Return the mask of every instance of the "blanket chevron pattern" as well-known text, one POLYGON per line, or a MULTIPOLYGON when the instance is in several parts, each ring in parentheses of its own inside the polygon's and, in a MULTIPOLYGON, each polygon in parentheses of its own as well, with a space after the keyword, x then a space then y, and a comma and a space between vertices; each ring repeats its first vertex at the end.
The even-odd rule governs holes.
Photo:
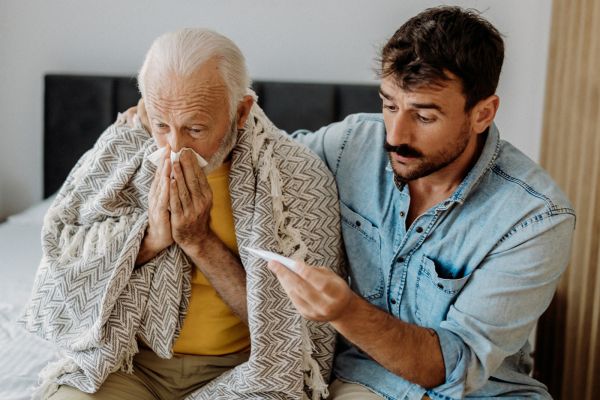
MULTIPOLYGON (((42 383, 37 394, 45 399, 65 383, 90 394, 98 390, 110 373, 121 370, 131 373, 139 339, 162 358, 170 358, 187 310, 191 293, 191 273, 194 265, 175 243, 144 265, 136 268, 135 262, 148 221, 147 212, 148 193, 156 168, 146 157, 158 148, 150 135, 141 128, 112 125, 100 137, 94 147, 79 160, 60 190, 45 218, 42 234, 43 256, 35 279, 31 297, 18 323, 25 329, 59 345, 64 357, 44 369, 40 375, 42 383)), ((244 128, 239 133, 233 154, 229 185, 240 257, 247 276, 247 298, 252 352, 248 361, 225 373, 191 395, 190 399, 315 399, 328 396, 326 384, 330 376, 336 332, 329 324, 305 320, 299 314, 264 261, 246 252, 243 247, 256 247, 303 259, 309 264, 326 266, 342 274, 344 258, 341 239, 337 191, 333 177, 321 160, 280 132, 255 103, 244 128)))

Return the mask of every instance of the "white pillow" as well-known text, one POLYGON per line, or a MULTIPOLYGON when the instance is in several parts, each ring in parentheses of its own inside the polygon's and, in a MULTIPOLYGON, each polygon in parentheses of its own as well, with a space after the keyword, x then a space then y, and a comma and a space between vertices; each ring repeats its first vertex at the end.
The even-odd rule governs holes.
POLYGON ((43 222, 44 216, 54 200, 56 196, 55 194, 17 214, 8 217, 7 222, 13 223, 24 224, 37 224, 41 225, 43 222))

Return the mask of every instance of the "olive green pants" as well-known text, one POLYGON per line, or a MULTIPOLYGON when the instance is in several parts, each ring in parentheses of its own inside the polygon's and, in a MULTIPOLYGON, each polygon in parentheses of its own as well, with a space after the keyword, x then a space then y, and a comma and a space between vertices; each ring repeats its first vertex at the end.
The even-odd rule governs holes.
POLYGON ((134 373, 128 374, 120 371, 111 374, 96 393, 88 394, 66 385, 60 386, 58 391, 49 400, 82 400, 86 399, 107 400, 130 400, 183 399, 219 375, 246 361, 249 356, 249 352, 239 353, 221 356, 206 356, 175 354, 172 359, 161 359, 152 350, 140 346, 140 351, 133 359, 134 373))
MULTIPOLYGON (((383 397, 371 391, 367 388, 361 385, 353 383, 344 382, 336 378, 330 385, 329 389, 330 393, 330 396, 328 400, 383 400, 383 397)), ((424 395, 423 400, 431 399, 428 396, 424 395)))
POLYGON ((383 400, 383 397, 363 386, 358 384, 345 382, 338 379, 335 379, 330 385, 329 389, 330 395, 329 400, 383 400))

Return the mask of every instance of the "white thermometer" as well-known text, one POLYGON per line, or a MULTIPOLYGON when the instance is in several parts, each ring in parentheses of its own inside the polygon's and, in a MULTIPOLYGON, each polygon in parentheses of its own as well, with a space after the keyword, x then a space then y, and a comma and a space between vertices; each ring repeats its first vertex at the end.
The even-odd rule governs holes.
POLYGON ((244 248, 249 251, 249 252, 267 261, 272 261, 270 260, 276 261, 287 267, 289 269, 297 273, 298 269, 297 262, 292 259, 269 251, 247 247, 244 248))

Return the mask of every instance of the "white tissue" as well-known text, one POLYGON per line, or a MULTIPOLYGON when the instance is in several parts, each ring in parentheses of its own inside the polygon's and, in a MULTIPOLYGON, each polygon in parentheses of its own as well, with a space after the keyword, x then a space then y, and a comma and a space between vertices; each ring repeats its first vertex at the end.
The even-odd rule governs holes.
MULTIPOLYGON (((187 149, 192 151, 196 158, 200 167, 203 168, 208 165, 208 162, 191 148, 182 148, 179 152, 175 152, 171 151, 171 163, 173 164, 174 162, 179 160, 182 151, 187 149)), ((163 156, 166 149, 164 146, 148 156, 148 160, 152 162, 154 165, 158 166, 161 161, 163 156)))

